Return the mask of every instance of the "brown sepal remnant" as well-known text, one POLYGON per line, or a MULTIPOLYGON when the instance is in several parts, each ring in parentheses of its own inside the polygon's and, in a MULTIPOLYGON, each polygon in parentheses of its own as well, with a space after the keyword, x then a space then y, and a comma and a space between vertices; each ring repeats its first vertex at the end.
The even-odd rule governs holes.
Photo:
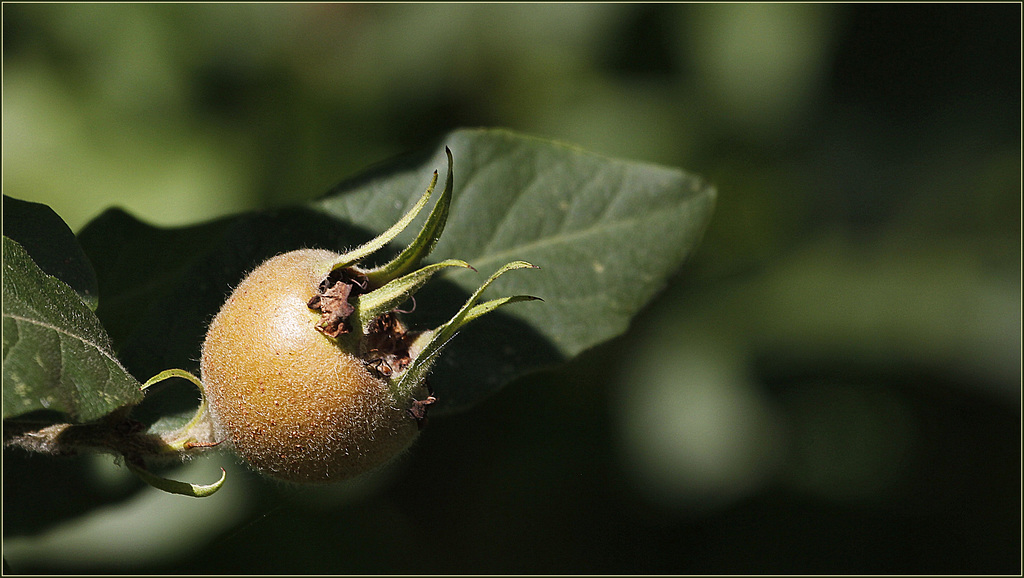
POLYGON ((307 303, 307 307, 322 312, 321 322, 316 326, 320 331, 329 336, 334 337, 350 332, 351 328, 347 322, 347 318, 354 312, 354 308, 348 301, 353 286, 343 281, 339 281, 324 291, 316 295, 307 303))
POLYGON ((414 400, 411 407, 406 411, 415 419, 417 423, 418 429, 423 429, 427 424, 427 410, 429 406, 437 402, 437 398, 432 395, 428 395, 427 399, 421 400, 414 400))
POLYGON ((367 367, 374 371, 381 377, 390 377, 393 373, 402 371, 412 362, 409 353, 409 347, 415 335, 408 331, 393 312, 389 312, 374 319, 369 325, 366 337, 366 353, 364 357, 367 367))
POLYGON ((322 312, 321 320, 316 328, 330 337, 334 337, 351 332, 351 327, 347 320, 355 310, 349 302, 350 298, 366 291, 367 287, 366 277, 354 269, 348 268, 332 272, 320 285, 318 293, 311 298, 307 304, 308 308, 322 312))

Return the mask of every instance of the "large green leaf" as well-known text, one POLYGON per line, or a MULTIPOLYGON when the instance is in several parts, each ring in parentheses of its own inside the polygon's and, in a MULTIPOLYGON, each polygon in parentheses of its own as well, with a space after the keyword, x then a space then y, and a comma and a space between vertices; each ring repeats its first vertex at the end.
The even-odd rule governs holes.
MULTIPOLYGON (((434 170, 446 168, 445 144, 454 154, 455 189, 448 225, 430 260, 465 259, 479 271, 455 271, 430 283, 417 295, 415 312, 407 317, 414 328, 432 328, 446 321, 489 274, 508 261, 524 259, 542 268, 508 273, 489 288, 484 298, 527 293, 545 301, 511 305, 468 326, 444 351, 430 378, 442 412, 466 408, 520 375, 562 362, 625 331, 633 315, 659 291, 699 241, 712 212, 715 193, 706 183, 677 169, 601 157, 572 147, 498 130, 462 130, 451 133, 430 151, 380 166, 335 188, 324 197, 300 207, 245 215, 184 229, 155 229, 118 210, 106 213, 84 229, 79 238, 96 267, 104 300, 97 311, 116 338, 125 364, 137 374, 152 374, 171 366, 195 368, 206 324, 244 274, 268 256, 305 246, 341 250, 366 241, 395 222, 418 199, 434 170)), ((399 237, 378 261, 383 261, 415 237, 415 225, 399 237)))
POLYGON ((83 423, 97 419, 123 406, 138 403, 142 398, 141 386, 120 364, 115 357, 108 337, 98 318, 73 289, 63 282, 43 272, 18 243, 3 236, 3 418, 8 419, 39 410, 48 410, 63 413, 72 423, 83 423))

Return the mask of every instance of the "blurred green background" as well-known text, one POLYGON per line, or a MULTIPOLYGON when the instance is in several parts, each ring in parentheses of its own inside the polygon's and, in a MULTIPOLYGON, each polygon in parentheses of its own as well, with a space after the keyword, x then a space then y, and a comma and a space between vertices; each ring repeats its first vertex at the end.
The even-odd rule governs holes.
POLYGON ((173 226, 310 199, 355 172, 463 126, 499 126, 569 142, 604 154, 683 167, 716 183, 720 201, 698 253, 625 335, 560 369, 517 382, 469 413, 433 420, 412 452, 385 471, 350 484, 310 490, 266 482, 223 454, 172 471, 178 478, 212 482, 222 464, 230 469, 226 489, 200 501, 146 489, 107 457, 58 460, 4 453, 4 557, 13 572, 188 573, 1010 573, 1021 572, 1021 8, 1020 4, 3 4, 3 188, 6 195, 51 205, 76 231, 111 205, 156 224, 173 226))

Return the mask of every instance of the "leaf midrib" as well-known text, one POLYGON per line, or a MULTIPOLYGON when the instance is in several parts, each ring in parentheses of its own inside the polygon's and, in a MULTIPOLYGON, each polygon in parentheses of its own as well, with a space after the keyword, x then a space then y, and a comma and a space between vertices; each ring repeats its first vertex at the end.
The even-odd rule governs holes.
POLYGON ((123 370, 123 368, 112 352, 107 351, 102 345, 76 334, 54 325, 34 319, 15 314, 4 312, 3 317, 27 323, 47 329, 74 339, 90 346, 123 370))

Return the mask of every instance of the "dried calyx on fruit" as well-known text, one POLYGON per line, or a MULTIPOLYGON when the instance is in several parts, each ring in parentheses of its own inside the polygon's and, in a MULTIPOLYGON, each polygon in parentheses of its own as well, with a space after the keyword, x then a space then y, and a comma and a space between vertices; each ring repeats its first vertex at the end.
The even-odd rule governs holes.
MULTIPOLYGON (((400 308, 436 273, 446 268, 472 268, 462 260, 446 260, 420 267, 420 262, 434 248, 447 220, 452 193, 452 157, 447 148, 448 168, 445 186, 415 240, 391 261, 369 269, 361 264, 407 228, 429 201, 439 176, 435 170, 430 186, 410 211, 382 235, 345 254, 307 248, 272 257, 254 270, 237 286, 210 325, 202 348, 201 381, 193 379, 203 392, 203 401, 194 419, 182 429, 165 437, 165 441, 180 452, 193 452, 219 445, 233 447, 251 466, 267 475, 292 482, 328 482, 346 479, 382 465, 406 449, 424 426, 428 407, 436 401, 424 380, 440 351, 464 325, 501 306, 537 298, 521 295, 480 302, 481 292, 507 270, 534 267, 523 261, 510 262, 487 279, 446 324, 429 331, 410 331, 402 321, 400 308)), ((159 478, 146 480, 161 488, 159 478)), ((164 377, 182 376, 174 370, 164 377)))

